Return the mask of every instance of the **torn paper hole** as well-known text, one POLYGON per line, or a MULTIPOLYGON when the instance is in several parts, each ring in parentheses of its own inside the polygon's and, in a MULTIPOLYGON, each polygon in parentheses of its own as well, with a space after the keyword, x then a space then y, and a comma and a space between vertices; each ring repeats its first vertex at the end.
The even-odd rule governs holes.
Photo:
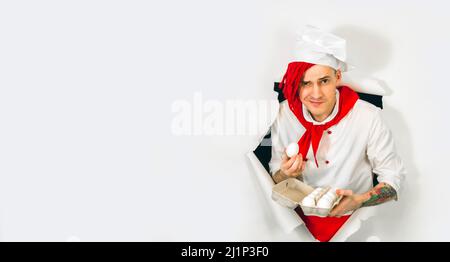
MULTIPOLYGON (((271 156, 271 142, 270 129, 276 118, 276 114, 272 114, 273 116, 264 133, 260 135, 251 152, 246 154, 249 159, 254 170, 254 174, 260 185, 265 199, 276 222, 283 230, 286 234, 290 234, 295 230, 305 230, 309 232, 306 228, 300 216, 292 209, 281 206, 272 200, 272 188, 275 184, 271 177, 268 166, 271 156)), ((351 235, 360 230, 363 222, 371 217, 375 215, 376 207, 364 208, 356 210, 340 229, 335 234, 330 241, 337 242, 346 241, 351 235)), ((381 95, 387 94, 379 90, 384 90, 381 86, 373 87, 371 91, 366 93, 370 99, 374 99, 375 103, 379 102, 382 107, 381 100, 381 95), (377 88, 378 92, 372 92, 377 88)), ((274 90, 278 92, 278 98, 279 102, 283 99, 277 83, 275 83, 274 90)), ((304 237, 303 241, 309 241, 312 239, 304 237)), ((372 236, 374 239, 378 236, 372 236)), ((360 92, 362 90, 356 90, 360 92)), ((278 107, 275 109, 278 111, 278 107)))

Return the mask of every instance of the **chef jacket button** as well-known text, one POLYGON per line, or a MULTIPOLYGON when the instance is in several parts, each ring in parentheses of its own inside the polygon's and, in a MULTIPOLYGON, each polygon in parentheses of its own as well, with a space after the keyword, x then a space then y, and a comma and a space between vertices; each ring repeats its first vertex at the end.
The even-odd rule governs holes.
POLYGON ((330 134, 333 132, 329 130, 328 129, 327 133, 330 134))
POLYGON ((329 164, 329 160, 326 160, 325 163, 328 164, 329 164))

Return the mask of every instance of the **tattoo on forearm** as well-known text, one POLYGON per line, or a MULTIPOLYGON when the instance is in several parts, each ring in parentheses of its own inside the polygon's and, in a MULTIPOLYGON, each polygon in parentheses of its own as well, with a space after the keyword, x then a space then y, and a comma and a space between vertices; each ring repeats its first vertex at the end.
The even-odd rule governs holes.
POLYGON ((370 196, 370 198, 362 204, 363 207, 370 206, 374 206, 394 199, 397 200, 397 193, 394 188, 393 188, 389 185, 385 183, 380 183, 374 188, 369 192, 370 196))

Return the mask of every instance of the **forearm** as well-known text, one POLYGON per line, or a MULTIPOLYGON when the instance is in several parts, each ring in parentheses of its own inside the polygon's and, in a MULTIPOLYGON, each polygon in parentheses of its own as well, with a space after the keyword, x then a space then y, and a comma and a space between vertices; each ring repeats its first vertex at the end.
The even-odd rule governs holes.
MULTIPOLYGON (((281 169, 277 171, 272 177, 273 180, 276 184, 281 182, 281 181, 285 180, 289 178, 293 178, 293 177, 286 175, 281 169)), ((300 175, 296 177, 298 178, 299 176, 302 181, 301 174, 300 175)))
POLYGON ((365 199, 364 203, 363 201, 362 207, 379 205, 380 204, 393 200, 397 200, 397 193, 395 189, 391 186, 385 183, 381 183, 365 194, 365 199))

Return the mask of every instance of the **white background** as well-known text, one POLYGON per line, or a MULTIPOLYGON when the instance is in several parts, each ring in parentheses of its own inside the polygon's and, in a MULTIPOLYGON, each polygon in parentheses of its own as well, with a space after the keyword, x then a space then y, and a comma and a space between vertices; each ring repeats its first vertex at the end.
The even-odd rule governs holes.
POLYGON ((450 240, 450 227, 448 154, 450 129, 448 125, 450 40, 447 26, 450 22, 445 1, 377 1, 373 3, 358 1, 193 1, 0 1, 0 241, 265 241, 302 240, 300 234, 284 234, 272 219, 246 156, 258 139, 258 135, 214 136, 174 136, 170 126, 174 117, 171 106, 178 99, 192 101, 195 92, 201 92, 204 100, 251 99, 273 100, 272 83, 285 69, 293 52, 295 31, 300 25, 311 24, 345 37, 348 42, 350 60, 361 72, 383 80, 391 92, 385 99, 385 118, 395 136, 398 149, 409 171, 400 202, 380 206, 380 215, 368 221, 350 240, 415 241, 450 240))

